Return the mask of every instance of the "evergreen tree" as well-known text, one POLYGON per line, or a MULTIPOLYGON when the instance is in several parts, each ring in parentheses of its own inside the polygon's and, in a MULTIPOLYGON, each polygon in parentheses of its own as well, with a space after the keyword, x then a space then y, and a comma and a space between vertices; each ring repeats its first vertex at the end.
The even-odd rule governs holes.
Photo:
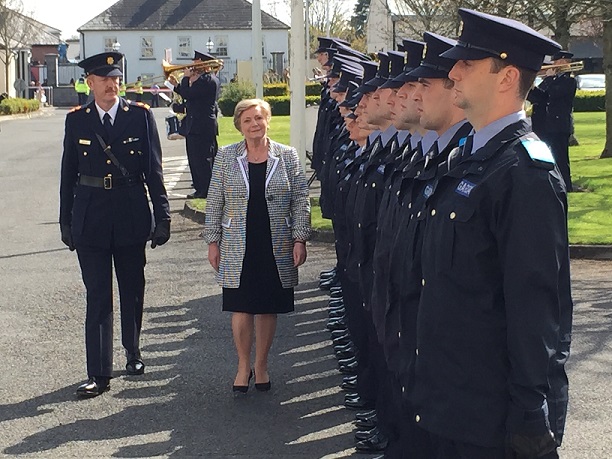
POLYGON ((356 37, 362 37, 366 35, 366 27, 369 9, 371 0, 357 0, 352 18, 351 19, 351 24, 355 31, 356 37))

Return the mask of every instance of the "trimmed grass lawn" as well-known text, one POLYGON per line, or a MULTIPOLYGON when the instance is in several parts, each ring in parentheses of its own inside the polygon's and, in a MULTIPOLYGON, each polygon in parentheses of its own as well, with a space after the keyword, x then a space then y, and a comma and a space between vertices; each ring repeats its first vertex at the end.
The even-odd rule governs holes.
MULTIPOLYGON (((570 244, 612 244, 612 159, 598 159, 605 144, 605 112, 593 112, 591 113, 574 113, 575 134, 580 143, 580 146, 570 147, 571 170, 573 182, 587 191, 569 194, 569 224, 570 244)), ((272 139, 285 144, 289 144, 289 116, 277 116, 272 118, 269 133, 272 139)), ((242 136, 234 127, 232 117, 222 117, 219 123, 220 134, 219 145, 227 145, 241 140, 242 136)), ((331 230, 331 221, 321 217, 320 207, 312 205, 312 220, 313 228, 321 230, 331 230)), ((193 200, 192 203, 200 209, 205 209, 205 200, 193 200)))
POLYGON ((568 220, 570 239, 571 244, 612 244, 612 158, 599 159, 605 143, 605 112, 574 113, 575 134, 580 144, 579 146, 570 147, 570 167, 573 183, 585 188, 585 192, 575 192, 569 194, 569 211, 568 220))

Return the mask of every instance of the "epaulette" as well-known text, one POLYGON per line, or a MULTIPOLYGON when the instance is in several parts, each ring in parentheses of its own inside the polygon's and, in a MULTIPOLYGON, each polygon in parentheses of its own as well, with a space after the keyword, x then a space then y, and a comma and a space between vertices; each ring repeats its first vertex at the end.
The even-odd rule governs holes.
POLYGON ((535 137, 528 137, 521 140, 521 144, 532 161, 533 165, 549 170, 554 169, 555 161, 554 157, 547 144, 535 137))
POLYGON ((150 109, 150 107, 149 105, 142 102, 130 101, 130 105, 134 105, 142 108, 148 110, 150 109))
POLYGON ((77 111, 83 108, 85 106, 75 106, 77 107, 73 107, 68 113, 72 113, 77 111))

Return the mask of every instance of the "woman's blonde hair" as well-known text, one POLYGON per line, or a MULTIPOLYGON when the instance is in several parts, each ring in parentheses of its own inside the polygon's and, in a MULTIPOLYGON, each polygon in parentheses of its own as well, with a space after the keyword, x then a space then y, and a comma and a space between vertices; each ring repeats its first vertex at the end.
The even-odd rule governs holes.
POLYGON ((256 98, 251 99, 246 99, 242 100, 237 104, 235 108, 233 121, 235 126, 238 131, 241 131, 241 121, 240 119, 243 112, 251 108, 256 107, 260 107, 262 111, 265 115, 268 122, 270 121, 271 117, 271 108, 268 102, 264 100, 256 98))

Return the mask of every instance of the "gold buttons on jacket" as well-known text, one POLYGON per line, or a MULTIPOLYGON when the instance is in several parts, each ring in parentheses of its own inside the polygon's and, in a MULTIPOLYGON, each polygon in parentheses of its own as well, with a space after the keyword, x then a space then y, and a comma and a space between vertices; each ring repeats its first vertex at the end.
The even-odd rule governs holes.
POLYGON ((111 164, 111 160, 109 159, 105 162, 110 165, 111 164))
POLYGON ((87 156, 89 154, 86 152, 87 151, 83 152, 83 156, 87 156))
POLYGON ((419 355, 419 351, 417 347, 415 350, 415 354, 418 356, 419 355))
POLYGON ((421 212, 420 210, 417 214, 417 218, 419 218, 421 216, 421 212))
POLYGON ((373 189, 376 185, 376 183, 372 183, 372 184, 373 189))
POLYGON ((431 211, 431 216, 435 216, 436 215, 436 211, 437 210, 433 209, 431 211))
POLYGON ((424 278, 422 280, 422 286, 425 286, 426 282, 424 278))
POLYGON ((451 212, 450 215, 450 219, 452 220, 456 218, 456 214, 455 212, 451 212))
POLYGON ((420 422, 421 418, 420 415, 417 414, 415 417, 415 420, 417 423, 420 422))
POLYGON ((398 331, 398 338, 401 338, 401 331, 398 331))
POLYGON ((132 150, 130 150, 130 154, 133 155, 135 152, 132 150))

